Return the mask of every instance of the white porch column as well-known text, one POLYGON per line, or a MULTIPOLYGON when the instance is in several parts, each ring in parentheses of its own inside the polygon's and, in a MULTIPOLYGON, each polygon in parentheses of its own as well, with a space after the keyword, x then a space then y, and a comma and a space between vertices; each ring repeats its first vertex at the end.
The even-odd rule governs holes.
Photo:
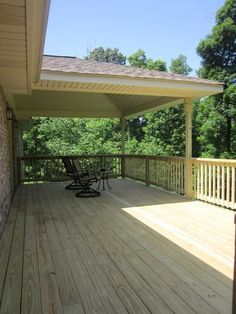
POLYGON ((190 159, 192 156, 192 102, 191 98, 185 98, 184 102, 185 120, 185 196, 189 198, 192 198, 192 171, 190 159))
POLYGON ((121 153, 124 154, 125 154, 125 120, 124 118, 120 118, 121 132, 121 153))

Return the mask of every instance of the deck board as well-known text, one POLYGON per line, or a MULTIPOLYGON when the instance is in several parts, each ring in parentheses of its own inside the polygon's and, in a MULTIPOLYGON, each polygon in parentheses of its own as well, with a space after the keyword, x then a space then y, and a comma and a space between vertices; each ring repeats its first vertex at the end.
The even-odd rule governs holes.
POLYGON ((64 183, 33 184, 21 186, 17 192, 0 243, 0 293, 1 298, 0 313, 155 313, 231 313, 231 305, 234 234, 233 212, 222 208, 197 201, 188 201, 182 197, 152 188, 148 188, 141 184, 130 180, 115 179, 111 181, 112 190, 104 191, 100 197, 84 199, 74 197, 75 192, 64 189, 64 183))
POLYGON ((19 202, 18 210, 16 220, 13 237, 7 270, 6 271, 6 278, 5 280, 3 294, 2 293, 0 312, 2 314, 18 313, 21 307, 22 281, 22 276, 24 244, 25 218, 25 193, 22 192, 20 201, 19 202))

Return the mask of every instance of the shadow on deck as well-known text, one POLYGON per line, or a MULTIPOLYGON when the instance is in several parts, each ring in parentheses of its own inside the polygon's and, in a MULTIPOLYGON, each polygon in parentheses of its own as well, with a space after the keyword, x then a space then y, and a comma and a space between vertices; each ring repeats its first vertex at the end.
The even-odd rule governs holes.
POLYGON ((231 305, 234 233, 233 213, 218 207, 196 201, 188 201, 181 197, 157 190, 129 180, 115 179, 111 182, 112 190, 103 192, 101 197, 85 199, 74 197, 75 192, 66 190, 63 183, 57 183, 22 185, 17 192, 0 243, 0 288, 1 302, 0 313, 140 313, 231 313, 231 305))

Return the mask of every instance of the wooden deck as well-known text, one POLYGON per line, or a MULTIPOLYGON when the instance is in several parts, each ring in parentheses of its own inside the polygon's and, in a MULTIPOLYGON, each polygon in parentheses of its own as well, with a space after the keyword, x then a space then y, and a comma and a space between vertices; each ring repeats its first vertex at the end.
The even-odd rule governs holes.
POLYGON ((198 201, 187 201, 183 198, 142 185, 133 181, 115 179, 111 181, 112 190, 103 192, 101 197, 84 199, 76 198, 73 191, 64 190, 64 183, 58 183, 23 185, 17 191, 4 232, 0 241, 0 290, 1 302, 0 313, 35 313, 132 313, 231 313, 231 301, 234 235, 233 212, 198 201))

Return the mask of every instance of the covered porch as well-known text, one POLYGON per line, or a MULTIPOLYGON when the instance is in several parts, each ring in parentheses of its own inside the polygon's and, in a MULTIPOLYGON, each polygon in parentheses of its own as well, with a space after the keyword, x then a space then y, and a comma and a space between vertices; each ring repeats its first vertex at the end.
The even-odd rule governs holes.
POLYGON ((222 83, 167 73, 87 61, 69 57, 42 56, 49 1, 26 1, 16 8, 14 1, 8 5, 1 5, 3 19, 1 39, 2 46, 0 83, 3 89, 0 93, 1 128, 3 125, 4 142, 1 148, 0 163, 3 175, 0 181, 1 194, 0 202, 2 217, 0 221, 0 313, 121 313, 125 312, 136 313, 194 313, 230 313, 231 305, 234 237, 233 212, 201 202, 184 199, 182 195, 235 209, 235 161, 191 159, 192 145, 191 100, 224 92, 222 83), (113 179, 111 192, 105 191, 100 198, 83 200, 74 197, 73 192, 64 190, 64 183, 50 183, 32 184, 32 181, 48 181, 47 176, 58 181, 60 175, 64 176, 58 163, 59 157, 22 156, 21 131, 30 127, 30 118, 41 117, 109 117, 120 118, 122 133, 122 154, 116 157, 117 161, 116 175, 124 179, 113 179), (158 110, 183 103, 186 116, 186 153, 184 158, 152 156, 124 156, 125 119, 153 110, 158 110), (180 194, 162 191, 125 179, 127 177, 180 194), (15 196, 8 216, 8 208, 15 192, 15 196), (17 35, 9 36, 17 27, 17 35), (49 163, 56 160, 56 167, 49 163), (20 184, 31 180, 31 184, 20 184))
POLYGON ((122 136, 121 154, 100 156, 70 156, 82 160, 106 158, 113 162, 115 172, 111 191, 105 191, 100 198, 83 200, 74 197, 73 192, 65 190, 62 183, 41 183, 66 180, 60 156, 18 156, 17 161, 17 182, 19 186, 9 218, 2 237, 4 267, 5 271, 2 280, 1 313, 21 312, 108 313, 143 313, 147 312, 160 313, 231 313, 234 237, 234 216, 232 212, 190 199, 196 198, 235 209, 235 161, 202 160, 192 158, 192 100, 222 92, 224 87, 220 83, 182 76, 83 61, 78 59, 44 56, 40 80, 32 85, 32 95, 15 95, 15 113, 22 130, 32 116, 65 117, 111 117, 120 118, 122 136), (158 110, 183 103, 185 114, 185 157, 125 155, 125 119, 153 110, 158 110), (151 185, 170 191, 157 191, 151 185), (142 181, 145 185, 125 178, 142 181), (19 185, 28 181, 32 184, 19 185))
POLYGON ((100 198, 81 199, 74 197, 74 191, 64 190, 65 183, 24 184, 18 188, 0 243, 0 263, 1 267, 0 278, 1 307, 0 313, 16 313, 21 308, 21 313, 151 313, 231 313, 234 235, 233 212, 216 206, 197 201, 190 201, 166 191, 162 191, 128 179, 111 179, 112 190, 103 192, 100 198))

